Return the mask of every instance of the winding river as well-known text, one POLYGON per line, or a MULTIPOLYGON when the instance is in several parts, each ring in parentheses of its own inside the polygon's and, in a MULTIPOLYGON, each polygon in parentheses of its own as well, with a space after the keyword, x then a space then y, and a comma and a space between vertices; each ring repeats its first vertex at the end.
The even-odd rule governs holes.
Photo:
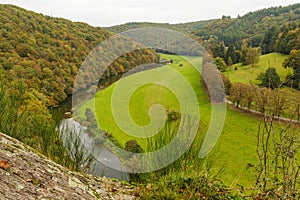
MULTIPOLYGON (((83 163, 82 170, 93 175, 104 176, 111 178, 116 178, 120 180, 129 180, 129 175, 126 171, 126 168, 122 164, 121 160, 100 142, 94 142, 98 140, 96 137, 89 133, 88 129, 80 124, 76 121, 71 118, 66 118, 61 121, 60 128, 63 141, 65 145, 70 144, 69 153, 73 158, 75 156, 77 148, 74 146, 78 145, 76 142, 80 141, 79 147, 82 147, 84 156, 82 157, 87 157, 92 154, 95 158, 89 163, 83 163)), ((124 77, 147 70, 158 68, 165 64, 157 63, 155 64, 146 64, 133 69, 125 74, 124 77)), ((104 89, 120 79, 123 75, 124 74, 122 74, 114 76, 99 81, 99 90, 104 89)), ((69 96, 64 102, 59 105, 59 108, 63 114, 72 110, 72 96, 69 96)), ((80 91, 84 94, 81 95, 86 95, 86 91, 80 91)), ((77 104, 82 102, 76 102, 77 104)))
MULTIPOLYGON (((65 145, 69 144, 69 153, 71 157, 75 157, 75 154, 78 153, 75 149, 82 149, 83 157, 87 161, 83 162, 81 167, 83 171, 90 174, 99 176, 103 176, 111 178, 116 178, 120 180, 129 180, 129 176, 126 172, 126 168, 122 164, 119 158, 103 145, 103 144, 95 142, 97 138, 89 133, 87 127, 83 126, 76 121, 71 118, 64 118, 60 124, 60 129, 63 141, 65 145), (89 155, 93 155, 95 159, 88 160, 89 155), (122 170, 115 170, 120 169, 122 170)), ((61 113, 70 112, 72 108, 72 96, 69 96, 66 100, 59 105, 59 109, 63 112, 61 113)), ((102 80, 99 83, 99 88, 103 89, 107 87, 121 78, 121 75, 113 76, 113 77, 102 80)))

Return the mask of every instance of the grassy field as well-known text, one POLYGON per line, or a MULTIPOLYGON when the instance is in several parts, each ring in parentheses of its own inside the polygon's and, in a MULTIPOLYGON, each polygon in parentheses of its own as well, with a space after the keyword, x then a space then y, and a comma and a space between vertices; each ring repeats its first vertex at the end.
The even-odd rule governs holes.
POLYGON ((224 74, 230 78, 231 82, 239 82, 248 84, 251 83, 255 84, 259 84, 260 82, 256 80, 257 76, 261 73, 265 72, 269 66, 275 68, 280 77, 281 81, 284 81, 286 76, 288 73, 290 69, 286 69, 282 67, 283 60, 284 61, 287 57, 287 55, 285 55, 277 53, 271 53, 264 55, 260 56, 260 61, 253 67, 250 65, 246 66, 242 66, 242 64, 240 63, 230 66, 228 70, 224 74), (234 69, 237 68, 237 70, 234 69))
MULTIPOLYGON (((229 185, 235 186, 238 183, 242 185, 251 186, 254 182, 254 175, 252 170, 246 170, 247 163, 256 163, 256 143, 254 135, 257 129, 259 121, 250 115, 227 109, 226 120, 222 134, 216 146, 210 156, 214 155, 215 159, 214 170, 217 171, 222 168, 223 170, 219 178, 229 185)), ((200 127, 198 131, 197 137, 204 138, 210 121, 210 104, 202 88, 200 81, 200 75, 194 67, 189 63, 195 64, 196 68, 201 68, 201 58, 193 57, 183 57, 171 55, 160 55, 167 59, 173 59, 174 63, 160 68, 142 72, 125 78, 121 81, 129 88, 136 85, 139 81, 151 77, 164 77, 162 81, 166 82, 170 81, 175 82, 180 80, 179 76, 170 76, 173 69, 183 75, 193 88, 199 102, 200 118, 200 127), (178 66, 182 63, 182 67, 178 66)), ((180 108, 176 95, 166 88, 156 84, 147 84, 138 88, 131 97, 129 103, 129 110, 132 120, 139 125, 145 125, 149 123, 150 119, 148 113, 151 106, 155 104, 160 104, 166 109, 178 112, 180 108)), ((112 135, 123 147, 129 139, 135 139, 140 143, 143 148, 147 149, 147 140, 130 136, 125 133, 119 128, 113 117, 111 105, 111 97, 117 82, 109 87, 97 93, 95 100, 95 105, 98 121, 102 129, 113 134, 112 135)), ((81 117, 85 118, 84 113, 87 107, 93 108, 93 101, 89 101, 80 108, 81 117)), ((121 111, 123 108, 115 107, 115 112, 121 111)), ((185 97, 188 103, 189 97, 185 97)), ((124 95, 128 92, 124 90, 124 95)), ((200 146, 196 147, 200 150, 200 146)))
MULTIPOLYGON (((198 101, 208 104, 208 100, 202 90, 198 90, 197 88, 201 88, 199 74, 197 77, 197 71, 190 63, 196 63, 196 67, 201 67, 201 58, 187 57, 180 58, 179 56, 162 55, 167 59, 173 59, 173 64, 156 69, 145 71, 122 79, 120 84, 125 86, 126 89, 122 91, 118 90, 120 96, 124 97, 132 87, 135 87, 139 82, 143 82, 143 80, 150 80, 148 78, 160 76, 163 82, 175 82, 180 80, 180 75, 174 75, 174 71, 169 69, 170 67, 184 76, 189 81, 195 92, 198 98, 198 101), (179 67, 179 63, 183 65, 183 67, 179 67), (185 59, 189 59, 188 63, 185 59)), ((180 108, 179 103, 175 95, 168 89, 157 84, 148 83, 150 84, 141 85, 132 95, 129 102, 129 110, 131 117, 136 124, 141 125, 147 125, 150 121, 148 113, 150 108, 155 104, 160 104, 166 109, 170 111, 180 112, 180 108)), ((132 138, 123 132, 116 123, 113 116, 111 97, 117 84, 117 82, 104 90, 100 91, 96 94, 95 106, 98 120, 102 129, 113 134, 119 143, 123 145, 132 138)), ((84 110, 88 107, 93 108, 93 102, 91 101, 82 106, 81 117, 84 117, 84 110)), ((146 147, 146 140, 142 139, 137 139, 145 149, 146 147)), ((113 107, 117 108, 116 112, 120 111, 124 108, 120 107, 118 111, 118 105, 113 107)), ((187 95, 185 101, 188 102, 189 98, 187 95)), ((206 110, 210 108, 202 108, 206 110)))

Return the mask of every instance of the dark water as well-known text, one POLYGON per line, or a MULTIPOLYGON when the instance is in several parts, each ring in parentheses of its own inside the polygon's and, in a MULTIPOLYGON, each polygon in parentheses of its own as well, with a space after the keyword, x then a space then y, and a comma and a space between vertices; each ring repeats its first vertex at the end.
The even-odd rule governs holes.
POLYGON ((82 157, 87 158, 92 154, 93 158, 91 162, 87 161, 82 163, 82 170, 90 174, 98 176, 103 176, 111 178, 116 178, 120 180, 124 180, 129 181, 129 176, 126 171, 126 167, 122 165, 121 160, 106 147, 104 145, 97 143, 97 137, 93 136, 94 135, 89 134, 87 128, 83 126, 71 118, 71 119, 63 119, 60 125, 60 130, 62 134, 62 139, 65 145, 69 142, 69 146, 68 148, 70 152, 71 157, 75 157, 76 152, 75 148, 80 149, 84 156, 82 157), (74 143, 76 143, 76 141, 80 141, 79 147, 75 147, 74 143))
MULTIPOLYGON (((98 90, 101 90, 106 88, 115 82, 119 80, 122 76, 122 74, 120 75, 112 76, 112 77, 101 80, 100 80, 98 84, 99 88, 98 90)), ((69 95, 64 101, 58 105, 58 108, 61 112, 63 114, 72 110, 72 95, 69 95)), ((80 95, 85 95, 88 93, 85 91, 79 91, 80 95)), ((76 104, 82 102, 75 102, 76 104)))
MULTIPOLYGON (((56 108, 61 114, 62 120, 60 124, 60 128, 62 137, 65 145, 69 140, 71 147, 70 153, 71 157, 75 152, 74 148, 74 140, 79 140, 82 147, 83 152, 86 157, 92 154, 94 156, 94 160, 89 164, 89 169, 82 169, 86 172, 93 175, 109 177, 110 178, 116 178, 120 180, 124 180, 128 181, 129 177, 124 166, 122 164, 119 158, 111 152, 111 151, 101 144, 94 144, 94 142, 97 138, 89 133, 86 127, 83 126, 71 118, 69 120, 64 113, 71 112, 72 108, 72 96, 70 96, 56 108), (69 134, 73 134, 70 138, 69 134)), ((120 79, 123 75, 119 75, 99 81, 99 90, 104 89, 120 79)), ((87 91, 79 91, 81 95, 87 95, 87 91)), ((82 102, 76 102, 77 104, 82 102)))

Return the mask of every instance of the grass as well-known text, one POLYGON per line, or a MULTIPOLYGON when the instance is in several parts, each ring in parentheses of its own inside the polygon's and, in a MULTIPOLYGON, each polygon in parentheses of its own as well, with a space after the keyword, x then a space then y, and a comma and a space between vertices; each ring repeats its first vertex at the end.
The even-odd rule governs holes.
MULTIPOLYGON (((174 75, 174 71, 169 69, 171 68, 180 73, 189 81, 196 94, 198 101, 207 104, 209 103, 203 91, 197 88, 201 88, 200 81, 200 76, 190 63, 196 63, 196 67, 201 67, 201 58, 191 57, 185 57, 181 58, 178 56, 162 55, 167 59, 173 59, 173 64, 162 67, 157 69, 141 72, 125 78, 121 80, 123 82, 119 85, 124 85, 125 89, 123 90, 119 90, 118 96, 124 97, 130 89, 135 87, 138 83, 149 79, 149 77, 156 77, 158 76, 162 79, 161 84, 168 82, 177 82, 181 80, 180 75, 174 75), (181 63, 184 67, 178 67, 181 63), (185 59, 190 61, 188 63, 185 59)), ((151 121, 148 113, 150 108, 155 104, 160 104, 166 109, 170 111, 180 112, 180 106, 175 94, 167 88, 157 84, 146 84, 138 88, 131 97, 129 103, 129 109, 130 115, 134 122, 139 125, 147 125, 151 121)), ((127 141, 133 138, 128 135, 121 130, 116 123, 113 116, 111 97, 117 84, 117 82, 104 90, 100 91, 96 94, 95 103, 97 117, 100 127, 107 132, 111 132, 116 139, 123 147, 127 141)), ((93 101, 88 101, 81 109, 81 117, 85 118, 84 113, 86 108, 89 107, 93 110, 93 101)), ((144 149, 146 149, 147 141, 146 139, 137 139, 144 149)), ((116 105, 118 106, 114 106, 116 113, 123 112, 123 107, 116 105)), ((185 96, 183 101, 189 102, 189 96, 185 96)), ((205 112, 210 109, 205 107, 199 109, 205 112)), ((183 90, 178 92, 184 92, 183 90)), ((181 83, 180 81, 177 85, 181 83)))
MULTIPOLYGON (((256 180, 252 169, 245 169, 248 163, 256 164, 256 140, 254 135, 257 129, 259 121, 250 115, 233 110, 227 109, 226 120, 222 134, 216 146, 209 156, 214 155, 215 161, 212 170, 216 172, 222 169, 223 170, 218 178, 228 185, 233 186, 239 185, 252 186, 256 180)), ((123 79, 123 84, 127 84, 128 89, 133 86, 141 80, 159 76, 164 77, 162 81, 168 82, 175 82, 180 79, 175 76, 170 76, 170 68, 180 72, 188 81, 194 90, 199 103, 200 115, 200 129, 198 130, 197 139, 200 140, 205 136, 210 120, 210 104, 208 99, 202 88, 200 81, 200 76, 196 69, 191 66, 187 61, 191 63, 196 63, 197 68, 201 69, 201 58, 193 57, 183 57, 171 55, 166 55, 162 54, 161 57, 168 59, 173 59, 174 63, 170 65, 136 74, 123 79), (179 63, 184 66, 179 67, 179 63)), ((161 104, 164 108, 174 111, 180 111, 179 102, 175 95, 169 90, 157 84, 146 84, 136 90, 131 97, 129 104, 130 115, 135 123, 139 125, 145 125, 149 123, 150 119, 148 113, 150 107, 154 104, 161 104)), ((112 133, 113 136, 123 147, 129 139, 136 139, 143 148, 147 150, 147 140, 130 136, 120 129, 114 120, 111 107, 111 97, 117 82, 109 87, 97 93, 95 101, 89 101, 82 106, 79 111, 81 117, 85 119, 84 112, 87 107, 93 108, 95 104, 98 121, 101 127, 104 131, 112 133)), ((191 174, 196 173, 199 168, 188 166, 189 170, 191 174)), ((199 145, 194 147, 197 152, 193 157, 197 158, 200 147, 199 145)), ((121 105, 119 109, 117 106, 115 111, 122 110, 121 105)), ((129 91, 123 90, 124 95, 129 91)), ((284 58, 280 57, 281 61, 284 58)), ((236 73, 242 71, 238 70, 236 73)))
POLYGON ((231 82, 239 82, 248 84, 251 83, 256 84, 260 84, 260 82, 256 79, 259 74, 265 72, 269 66, 275 68, 280 77, 281 81, 285 81, 285 78, 288 73, 290 69, 286 69, 282 67, 283 60, 284 61, 287 57, 287 55, 285 55, 277 53, 272 53, 260 56, 260 61, 253 67, 250 65, 246 66, 242 66, 242 64, 240 63, 230 66, 228 70, 224 74, 230 78, 231 82), (237 70, 234 69, 237 68, 237 70))

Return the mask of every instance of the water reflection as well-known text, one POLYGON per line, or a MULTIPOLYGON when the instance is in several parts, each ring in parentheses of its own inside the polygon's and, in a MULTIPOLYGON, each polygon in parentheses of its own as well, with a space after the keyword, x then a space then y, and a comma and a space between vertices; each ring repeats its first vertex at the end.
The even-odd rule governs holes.
POLYGON ((78 159, 80 153, 82 153, 82 157, 80 160, 80 164, 83 171, 90 174, 99 176, 103 176, 111 178, 116 178, 120 180, 124 180, 129 181, 129 177, 127 173, 125 173, 126 169, 122 164, 119 158, 110 151, 101 143, 97 142, 97 137, 89 134, 87 128, 81 125, 72 119, 63 119, 60 126, 61 136, 63 141, 69 152, 71 157, 75 160, 78 159), (90 159, 92 154, 95 159, 90 159), (109 166, 114 168, 107 167, 109 166), (121 169, 119 170, 114 169, 121 169))

